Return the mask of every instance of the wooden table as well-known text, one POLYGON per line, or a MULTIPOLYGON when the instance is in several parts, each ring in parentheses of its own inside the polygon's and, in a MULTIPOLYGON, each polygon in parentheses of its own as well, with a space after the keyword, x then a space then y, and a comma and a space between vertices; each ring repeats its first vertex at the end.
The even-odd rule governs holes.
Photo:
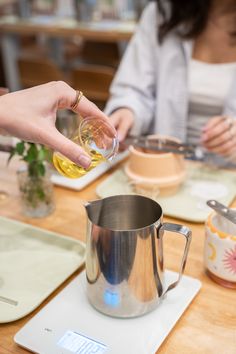
MULTIPOLYGON (((185 273, 186 274, 199 279, 202 283, 202 289, 185 312, 159 349, 157 354, 236 354, 236 292, 222 287, 216 284, 205 275, 203 261, 204 233, 204 224, 185 223, 193 230, 193 237, 185 273)), ((84 241, 86 229, 86 216, 81 200, 92 200, 97 197, 95 191, 97 185, 109 175, 111 171, 79 193, 55 186, 56 204, 56 211, 48 217, 43 219, 29 219, 20 214, 19 197, 15 172, 18 163, 12 162, 8 168, 5 167, 6 156, 1 152, 0 157, 0 190, 8 191, 9 197, 4 200, 0 200, 0 215, 15 219, 50 230, 74 237, 84 241)), ((49 301, 55 293, 29 316, 12 323, 0 325, 0 354, 15 353, 27 353, 27 351, 14 344, 13 337, 17 331, 49 301)), ((182 242, 181 238, 175 238, 168 234, 165 239, 166 267, 177 271, 181 252, 182 242)), ((57 294, 78 272, 73 276, 56 291, 57 294)), ((164 221, 181 222, 166 217, 164 221)))
POLYGON ((62 64, 63 62, 63 46, 62 39, 68 38, 79 37, 95 41, 116 42, 127 42, 131 37, 134 31, 135 23, 112 22, 105 24, 104 22, 98 23, 94 23, 78 22, 72 19, 58 19, 54 17, 32 17, 29 19, 22 19, 13 16, 9 17, 4 17, 0 19, 0 28, 2 52, 3 61, 6 77, 7 87, 12 91, 20 89, 18 70, 16 63, 17 58, 19 54, 19 37, 23 35, 37 35, 42 34, 50 38, 50 48, 51 56, 58 62, 62 64))

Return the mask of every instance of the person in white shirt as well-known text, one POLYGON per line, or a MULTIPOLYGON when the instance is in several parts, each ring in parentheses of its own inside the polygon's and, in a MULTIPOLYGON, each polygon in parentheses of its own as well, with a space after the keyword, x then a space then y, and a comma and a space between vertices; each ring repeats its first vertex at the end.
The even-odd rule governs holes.
POLYGON ((111 97, 106 107, 105 111, 117 129, 120 141, 124 140, 128 133, 135 135, 153 133, 175 136, 185 142, 202 145, 209 151, 228 158, 236 155, 236 19, 236 0, 155 0, 146 6, 136 32, 130 42, 111 87, 111 97))

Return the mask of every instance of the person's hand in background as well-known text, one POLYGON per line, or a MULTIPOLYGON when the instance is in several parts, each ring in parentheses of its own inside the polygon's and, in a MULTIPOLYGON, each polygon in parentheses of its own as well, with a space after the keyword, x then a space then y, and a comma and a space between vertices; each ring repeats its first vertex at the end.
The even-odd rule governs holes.
POLYGON ((203 127, 201 142, 204 147, 209 151, 228 158, 230 159, 236 157, 236 119, 231 117, 223 116, 217 116, 212 118, 211 118, 204 128, 203 127))
POLYGON ((52 82, 31 88, 7 94, 0 97, 0 128, 8 134, 29 142, 39 143, 47 146, 61 153, 74 162, 85 168, 90 167, 91 159, 83 149, 61 134, 55 127, 57 109, 73 109, 74 112, 79 113, 84 117, 89 116, 94 116, 109 121, 103 112, 98 109, 98 107, 83 96, 77 105, 75 101, 77 97, 74 89, 64 82, 59 81, 57 82, 52 82))
POLYGON ((113 112, 110 116, 110 120, 113 125, 116 129, 117 130, 118 140, 121 142, 125 139, 128 134, 134 123, 134 115, 133 111, 127 108, 120 108, 113 112))

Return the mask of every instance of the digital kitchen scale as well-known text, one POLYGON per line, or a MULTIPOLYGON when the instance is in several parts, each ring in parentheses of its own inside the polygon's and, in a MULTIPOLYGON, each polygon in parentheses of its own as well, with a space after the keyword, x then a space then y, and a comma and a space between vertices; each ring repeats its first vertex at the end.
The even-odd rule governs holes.
MULTIPOLYGON (((155 353, 159 347, 198 292, 202 283, 198 280, 184 275, 179 285, 173 290, 168 293, 166 297, 154 311, 141 317, 126 319, 113 318, 100 313, 91 306, 88 301, 86 295, 86 277, 84 271, 68 285, 15 335, 14 339, 16 343, 34 353, 47 354, 100 354, 104 353, 109 354, 150 354, 155 353)), ((167 271, 165 275, 167 284, 177 278, 177 274, 173 272, 167 271)))

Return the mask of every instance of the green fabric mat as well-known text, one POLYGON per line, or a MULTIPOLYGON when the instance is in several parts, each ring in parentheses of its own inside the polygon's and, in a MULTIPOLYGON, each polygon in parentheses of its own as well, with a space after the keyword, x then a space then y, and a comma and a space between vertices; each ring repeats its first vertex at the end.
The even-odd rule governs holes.
POLYGON ((85 245, 81 242, 58 234, 5 218, 0 217, 0 323, 10 322, 23 317, 32 311, 76 270, 83 264, 85 257, 85 245))
POLYGON ((234 199, 236 192, 236 172, 232 171, 222 170, 205 166, 200 166, 197 164, 189 164, 187 171, 187 176, 186 180, 177 193, 171 196, 165 197, 158 196, 154 186, 153 190, 150 192, 134 188, 130 183, 128 178, 122 169, 116 171, 99 185, 98 186, 96 191, 98 196, 102 198, 113 195, 134 193, 143 194, 156 200, 162 207, 164 215, 188 221, 201 223, 205 221, 211 210, 206 204, 207 199, 215 199, 228 206, 234 199))

